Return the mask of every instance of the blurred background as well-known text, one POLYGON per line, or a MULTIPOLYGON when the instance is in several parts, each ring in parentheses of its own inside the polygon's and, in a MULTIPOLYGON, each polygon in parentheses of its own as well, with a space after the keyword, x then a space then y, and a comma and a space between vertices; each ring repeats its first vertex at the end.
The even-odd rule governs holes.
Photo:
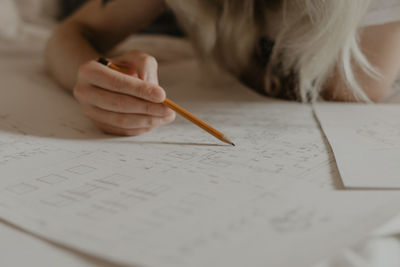
MULTIPOLYGON (((42 27, 54 27, 55 24, 65 19, 88 0, 0 0, 0 38, 7 39, 17 38, 19 33, 27 27, 32 27, 32 25, 39 25, 42 27)), ((178 36, 183 36, 183 34, 176 22, 174 15, 169 10, 163 14, 155 21, 145 29, 141 33, 164 34, 178 36)))

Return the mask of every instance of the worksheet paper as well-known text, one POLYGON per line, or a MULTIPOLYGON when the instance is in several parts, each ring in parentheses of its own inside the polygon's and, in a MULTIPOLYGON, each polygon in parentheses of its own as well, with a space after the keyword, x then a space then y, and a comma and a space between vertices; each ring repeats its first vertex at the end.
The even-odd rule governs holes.
POLYGON ((46 242, 43 242, 19 230, 14 229, 2 223, 0 225, 0 235, 1 239, 0 246, 1 255, 0 260, 0 266, 8 267, 9 266, 39 266, 76 267, 109 267, 100 265, 101 261, 94 262, 88 261, 83 261, 81 257, 73 253, 66 252, 46 242))
POLYGON ((344 185, 349 188, 387 188, 400 189, 400 106, 395 104, 339 104, 325 103, 315 105, 316 114, 334 152, 336 160, 344 185))
POLYGON ((343 190, 332 156, 309 107, 301 104, 268 100, 255 94, 228 77, 219 76, 218 82, 203 78, 194 60, 160 66, 161 84, 167 89, 168 96, 223 132, 235 142, 236 147, 223 144, 195 126, 180 118, 172 124, 142 136, 126 138, 105 136, 81 115, 79 106, 68 93, 61 90, 42 73, 39 59, 34 56, 28 63, 25 55, 20 61, 15 57, 0 69, 4 82, 0 104, 0 218, 54 242, 119 264, 141 266, 186 266, 309 266, 363 238, 377 226, 395 215, 400 195, 395 192, 353 192, 343 190))

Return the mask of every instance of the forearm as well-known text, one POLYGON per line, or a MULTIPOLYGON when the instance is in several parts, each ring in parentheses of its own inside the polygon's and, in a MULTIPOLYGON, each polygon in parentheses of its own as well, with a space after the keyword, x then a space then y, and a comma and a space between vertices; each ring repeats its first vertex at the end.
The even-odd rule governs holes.
POLYGON ((60 26, 53 35, 48 42, 45 54, 46 66, 49 72, 60 85, 69 90, 72 90, 75 84, 79 67, 85 62, 98 57, 99 53, 90 43, 86 37, 82 26, 71 23, 69 24, 60 26))
POLYGON ((92 59, 97 58, 100 53, 105 53, 127 37, 141 29, 147 25, 161 13, 165 10, 165 5, 164 0, 124 0, 112 1, 104 6, 100 0, 91 0, 59 26, 49 41, 46 50, 46 65, 51 75, 64 87, 71 90, 75 84, 79 67, 84 63, 92 59))

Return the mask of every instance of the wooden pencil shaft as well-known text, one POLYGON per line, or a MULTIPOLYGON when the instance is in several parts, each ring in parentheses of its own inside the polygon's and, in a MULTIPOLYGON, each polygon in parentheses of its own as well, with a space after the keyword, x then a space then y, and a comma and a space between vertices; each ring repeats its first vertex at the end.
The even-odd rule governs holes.
POLYGON ((193 123, 222 141, 223 141, 224 134, 223 134, 205 122, 201 120, 194 115, 192 114, 182 107, 178 105, 169 99, 167 97, 164 102, 165 105, 172 109, 179 114, 193 123))
MULTIPOLYGON (((220 132, 214 128, 210 125, 198 118, 182 107, 170 100, 170 99, 166 98, 163 103, 165 105, 173 110, 185 118, 198 126, 220 140, 226 143, 233 144, 233 143, 220 132)), ((110 62, 109 62, 101 57, 98 61, 101 63, 106 65, 112 69, 127 74, 127 72, 110 62)))

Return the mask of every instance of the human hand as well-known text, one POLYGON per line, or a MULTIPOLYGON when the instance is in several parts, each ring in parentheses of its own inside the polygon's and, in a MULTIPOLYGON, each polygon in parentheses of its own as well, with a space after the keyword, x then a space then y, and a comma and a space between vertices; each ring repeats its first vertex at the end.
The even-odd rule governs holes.
POLYGON ((158 127, 172 122, 175 118, 175 112, 168 108, 162 104, 166 96, 165 92, 158 84, 157 62, 153 57, 136 50, 133 50, 119 57, 109 60, 114 64, 120 67, 124 72, 124 74, 109 68, 93 60, 82 65, 79 70, 77 82, 73 90, 73 94, 81 105, 84 115, 91 119, 100 129, 107 133, 112 134, 128 136, 134 136, 142 134, 158 127))

